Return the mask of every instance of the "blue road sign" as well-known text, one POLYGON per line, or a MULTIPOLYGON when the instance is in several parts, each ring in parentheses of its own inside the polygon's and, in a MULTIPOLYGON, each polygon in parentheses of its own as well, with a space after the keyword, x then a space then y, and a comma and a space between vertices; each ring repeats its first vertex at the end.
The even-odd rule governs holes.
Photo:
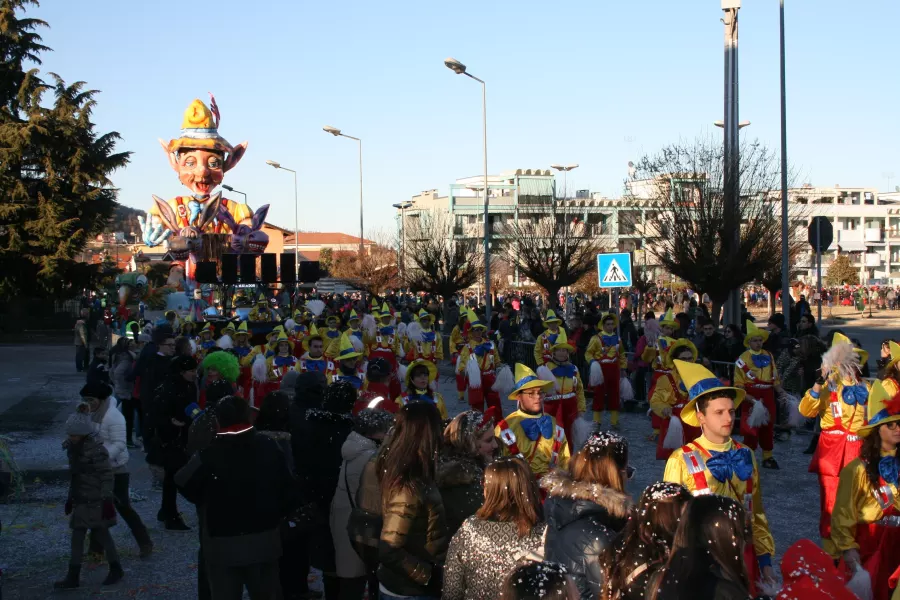
POLYGON ((601 288, 620 288, 631 287, 633 283, 632 272, 631 253, 612 253, 598 254, 597 259, 599 286, 601 288))

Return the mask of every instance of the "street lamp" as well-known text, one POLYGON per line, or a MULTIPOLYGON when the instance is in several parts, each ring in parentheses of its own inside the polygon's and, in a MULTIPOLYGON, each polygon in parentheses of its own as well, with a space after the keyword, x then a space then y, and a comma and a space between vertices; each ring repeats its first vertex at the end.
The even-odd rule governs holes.
MULTIPOLYGON (((577 163, 570 165, 565 166, 558 164, 554 164, 550 165, 552 169, 563 172, 564 176, 564 182, 563 193, 566 194, 568 193, 567 184, 567 173, 572 170, 573 170, 579 166, 577 163)), ((563 199, 565 200, 565 196, 563 199)))
POLYGON ((293 175, 294 180, 295 202, 295 268, 299 268, 299 224, 298 199, 297 176, 297 171, 284 167, 278 162, 271 160, 266 160, 266 163, 276 169, 279 169, 291 172, 293 175))
POLYGON ((451 57, 444 60, 445 66, 458 74, 464 75, 482 84, 483 158, 484 180, 484 250, 485 272, 485 303, 486 307, 485 316, 486 324, 490 328, 491 312, 490 269, 490 239, 489 216, 489 200, 487 154, 487 131, 486 108, 486 84, 484 80, 478 78, 467 72, 466 66, 459 61, 451 57))
MULTIPOLYGON (((741 0, 721 0, 722 20, 724 27, 724 102, 723 186, 726 221, 732 230, 723 232, 728 242, 726 248, 729 255, 735 255, 740 244, 740 172, 739 123, 738 32, 738 14, 741 7, 741 0)), ((731 290, 726 305, 726 321, 730 324, 740 324, 740 298, 739 290, 731 290)))
POLYGON ((782 223, 782 313, 785 319, 785 330, 791 332, 790 313, 790 298, 789 294, 790 286, 789 266, 788 199, 787 154, 786 125, 785 45, 784 24, 784 0, 780 0, 780 87, 781 131, 781 179, 782 197, 781 201, 782 223))
POLYGON ((360 184, 359 188, 360 200, 360 241, 359 245, 360 261, 361 266, 364 254, 363 216, 363 181, 362 158, 362 152, 361 139, 348 135, 342 133, 340 129, 330 126, 324 126, 322 130, 337 137, 343 137, 357 141, 359 150, 359 176, 360 184))
POLYGON ((400 242, 400 253, 399 251, 400 263, 399 267, 401 278, 401 282, 403 282, 405 274, 405 223, 404 210, 414 205, 412 201, 409 201, 398 203, 391 205, 400 211, 400 233, 401 237, 400 242))
POLYGON ((236 193, 241 194, 244 196, 244 200, 245 206, 247 203, 247 194, 234 188, 231 186, 223 184, 222 186, 225 190, 236 193))
MULTIPOLYGON (((738 125, 738 129, 742 129, 752 124, 751 123, 750 121, 741 121, 738 125)), ((719 128, 724 128, 724 121, 719 120, 721 121, 714 121, 713 125, 719 128)))

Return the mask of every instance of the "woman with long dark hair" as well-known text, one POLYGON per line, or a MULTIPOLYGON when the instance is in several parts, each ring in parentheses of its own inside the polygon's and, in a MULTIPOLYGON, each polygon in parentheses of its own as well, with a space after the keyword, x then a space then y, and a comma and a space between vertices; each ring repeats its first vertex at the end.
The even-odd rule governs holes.
POLYGON ((517 559, 539 551, 543 543, 544 526, 539 491, 527 463, 520 457, 505 457, 494 462, 485 470, 484 503, 473 516, 467 519, 451 541, 447 556, 447 563, 442 600, 491 600, 498 597, 504 575, 515 566, 517 559))
POLYGON ((897 449, 900 444, 900 396, 891 396, 880 381, 874 381, 867 403, 867 424, 859 430, 859 435, 864 438, 859 457, 841 470, 836 498, 831 520, 831 540, 839 557, 853 570, 864 569, 870 577, 875 600, 886 600, 891 597, 888 579, 900 566, 900 529, 897 525, 900 512, 900 483, 898 473, 900 466, 897 449))
POLYGON ((686 488, 678 484, 666 482, 657 482, 646 488, 616 544, 608 549, 599 559, 604 572, 604 585, 601 600, 644 600, 651 581, 657 578, 668 559, 675 533, 686 505, 692 497, 686 488))
POLYGON ((625 492, 625 483, 633 470, 628 464, 628 444, 624 437, 612 432, 603 431, 592 435, 581 450, 571 458, 568 472, 558 470, 544 477, 540 483, 548 495, 544 508, 548 523, 544 557, 566 567, 575 580, 582 600, 596 599, 602 588, 603 576, 598 557, 610 547, 614 539, 624 527, 631 510, 631 499, 625 492))
POLYGON ((694 600, 725 600, 749 598, 750 581, 742 552, 747 539, 745 510, 736 500, 722 496, 709 494, 695 497, 688 503, 676 531, 669 559, 653 597, 657 600, 681 600, 687 598, 694 600))
POLYGON ((441 423, 437 408, 433 404, 417 402, 405 405, 396 414, 396 423, 389 447, 376 458, 376 471, 380 476, 383 513, 383 523, 379 547, 379 567, 380 597, 389 600, 406 596, 439 599, 442 585, 443 564, 449 542, 447 532, 442 499, 435 483, 436 461, 441 435, 441 423))

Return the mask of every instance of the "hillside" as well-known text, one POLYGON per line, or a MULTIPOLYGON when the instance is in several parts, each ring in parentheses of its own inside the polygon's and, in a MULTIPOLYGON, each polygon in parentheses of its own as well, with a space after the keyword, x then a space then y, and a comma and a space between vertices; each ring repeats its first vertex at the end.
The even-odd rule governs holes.
POLYGON ((121 205, 117 205, 116 209, 105 230, 106 233, 123 232, 128 236, 133 232, 139 235, 141 231, 137 216, 146 217, 145 211, 121 205))

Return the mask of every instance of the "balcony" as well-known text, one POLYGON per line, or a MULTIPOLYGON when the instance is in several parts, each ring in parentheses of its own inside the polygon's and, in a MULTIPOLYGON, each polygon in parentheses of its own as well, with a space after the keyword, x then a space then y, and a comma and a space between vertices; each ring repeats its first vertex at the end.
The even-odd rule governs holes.
POLYGON ((865 231, 865 242, 884 242, 884 233, 882 229, 878 228, 866 228, 865 231))
POLYGON ((876 267, 881 266, 882 262, 882 258, 880 254, 876 253, 866 253, 865 256, 865 267, 876 267))

